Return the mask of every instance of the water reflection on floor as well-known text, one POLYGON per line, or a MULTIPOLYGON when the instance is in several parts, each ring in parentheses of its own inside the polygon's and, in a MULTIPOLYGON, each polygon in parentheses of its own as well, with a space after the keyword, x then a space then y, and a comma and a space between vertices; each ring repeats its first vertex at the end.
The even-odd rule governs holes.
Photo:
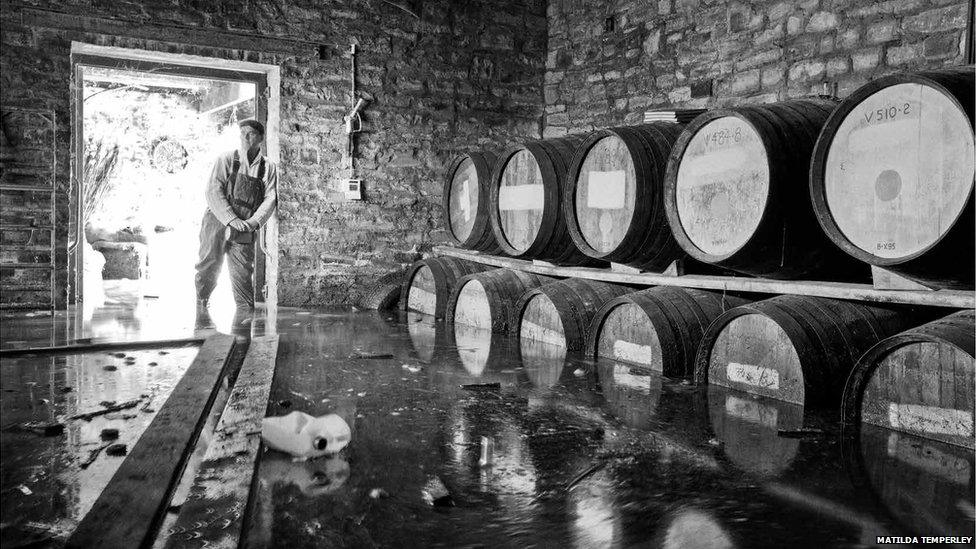
POLYGON ((249 539, 255 546, 292 547, 707 547, 860 547, 873 545, 877 535, 973 535, 973 452, 880 429, 867 429, 858 436, 843 436, 832 415, 717 388, 698 388, 631 365, 585 360, 557 349, 526 346, 507 336, 458 328, 420 316, 367 312, 358 313, 285 311, 278 320, 281 342, 269 413, 274 416, 298 409, 314 415, 337 412, 352 426, 352 443, 336 457, 297 463, 271 450, 262 455, 249 539))
POLYGON ((0 359, 0 423, 0 452, 2 456, 0 487, 0 540, 4 546, 22 546, 34 540, 65 539, 91 507, 125 457, 107 454, 106 444, 123 443, 130 450, 149 425, 197 353, 198 346, 177 348, 48 356, 30 356, 0 359), (123 404, 138 399, 134 406, 87 420, 70 418, 75 415, 103 409, 103 402, 123 404), (29 422, 44 424, 63 423, 65 432, 48 436, 26 430, 22 427, 29 422), (118 429, 118 439, 102 438, 103 429, 118 429))

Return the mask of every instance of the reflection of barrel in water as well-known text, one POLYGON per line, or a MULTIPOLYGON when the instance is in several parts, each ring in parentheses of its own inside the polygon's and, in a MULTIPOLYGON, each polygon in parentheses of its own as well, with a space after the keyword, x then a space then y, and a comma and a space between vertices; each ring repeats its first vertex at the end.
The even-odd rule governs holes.
POLYGON ((974 454, 972 450, 863 423, 859 436, 845 439, 845 452, 852 479, 858 484, 867 487, 878 499, 898 523, 906 526, 912 535, 972 536, 974 507, 974 454))
POLYGON ((685 549, 689 548, 706 549, 733 549, 737 547, 731 535, 721 523, 707 511, 686 507, 675 512, 665 521, 666 526, 659 546, 663 549, 685 549))
POLYGON ((430 364, 438 356, 442 356, 448 344, 444 323, 435 321, 434 316, 408 311, 406 316, 408 333, 416 356, 423 363, 430 364))
POLYGON ((401 292, 400 308, 430 315, 443 319, 448 300, 458 280, 467 275, 488 270, 487 266, 451 257, 438 257, 415 262, 407 271, 401 292))
POLYGON ((515 381, 514 369, 517 365, 517 356, 513 340, 503 334, 499 334, 480 328, 462 324, 453 324, 453 330, 454 342, 457 349, 457 355, 463 370, 469 378, 475 378, 472 383, 484 383, 490 381, 498 381, 505 384, 514 385, 515 381))
POLYGON ((519 340, 521 363, 526 373, 534 386, 541 389, 549 389, 558 383, 566 364, 566 347, 552 344, 542 341, 524 338, 519 340))
POLYGON ((598 362, 598 375, 603 395, 611 412, 627 426, 639 429, 647 429, 652 426, 651 421, 655 417, 662 392, 662 380, 660 375, 656 374, 646 367, 615 362, 607 360, 598 362))
POLYGON ((617 418, 626 425, 633 428, 652 431, 664 436, 670 441, 689 447, 705 445, 712 435, 708 425, 708 412, 704 392, 697 388, 682 386, 643 366, 622 363, 609 360, 599 360, 597 364, 598 377, 606 408, 617 418))
POLYGON ((709 386, 708 397, 712 428, 728 459, 742 470, 765 476, 776 476, 788 468, 798 452, 800 439, 780 437, 778 432, 800 429, 803 425, 804 411, 802 406, 770 398, 766 398, 716 386, 709 386))

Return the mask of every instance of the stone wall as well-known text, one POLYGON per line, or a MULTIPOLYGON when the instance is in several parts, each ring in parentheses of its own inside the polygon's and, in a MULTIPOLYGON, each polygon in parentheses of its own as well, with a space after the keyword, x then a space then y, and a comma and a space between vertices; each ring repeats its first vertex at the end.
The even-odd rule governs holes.
POLYGON ((639 123, 648 108, 721 106, 774 101, 819 92, 824 81, 837 83, 840 98, 875 77, 894 72, 964 64, 968 3, 957 0, 807 0, 765 1, 705 0, 615 0, 596 2, 581 0, 550 0, 548 6, 549 38, 545 81, 546 137, 623 123, 639 123))
POLYGON ((135 1, 85 0, 5 2, 0 17, 0 103, 54 109, 58 119, 58 161, 59 285, 70 302, 68 249, 76 230, 70 183, 71 41, 280 65, 281 69, 281 142, 279 302, 284 305, 308 305, 352 301, 370 280, 445 240, 440 202, 443 172, 453 155, 472 146, 499 149, 518 140, 540 135, 546 39, 545 5, 543 1, 425 0, 419 19, 381 0, 223 0, 214 2, 194 0, 135 1), (358 43, 358 95, 371 101, 363 114, 364 130, 358 139, 358 176, 364 180, 365 202, 349 202, 339 191, 339 182, 349 175, 339 168, 345 137, 342 117, 351 107, 349 43, 358 43))

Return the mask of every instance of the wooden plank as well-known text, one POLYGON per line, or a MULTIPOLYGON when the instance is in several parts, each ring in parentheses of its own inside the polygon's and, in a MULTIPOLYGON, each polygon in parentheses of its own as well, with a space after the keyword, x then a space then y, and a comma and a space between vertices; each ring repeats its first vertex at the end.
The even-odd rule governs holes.
POLYGON ((204 545, 211 548, 237 548, 241 540, 244 518, 255 473, 260 444, 261 420, 266 414, 271 385, 274 375, 279 338, 278 334, 252 339, 240 372, 197 474, 187 500, 184 504, 166 542, 165 549, 199 548, 204 545))
POLYGON ((161 523, 172 495, 218 391, 235 339, 233 335, 215 334, 207 338, 196 357, 146 431, 140 438, 66 544, 66 548, 113 548, 128 549, 151 546, 161 523))
POLYGON ((25 355, 48 354, 71 354, 117 350, 123 351, 141 349, 165 348, 189 345, 198 345, 205 342, 205 338, 182 338, 178 339, 153 340, 121 342, 101 342, 63 345, 58 346, 0 350, 0 357, 7 358, 25 355))
POLYGON ((650 273, 632 274, 591 267, 567 267, 538 265, 526 260, 481 254, 474 254, 469 251, 446 246, 434 246, 434 252, 440 255, 455 257, 493 266, 524 271, 547 276, 580 278, 625 284, 652 286, 671 286, 739 292, 802 295, 883 303, 895 303, 956 308, 976 308, 976 294, 971 291, 949 290, 922 291, 912 290, 876 290, 871 285, 839 282, 793 280, 789 281, 759 278, 700 275, 666 276, 650 273))

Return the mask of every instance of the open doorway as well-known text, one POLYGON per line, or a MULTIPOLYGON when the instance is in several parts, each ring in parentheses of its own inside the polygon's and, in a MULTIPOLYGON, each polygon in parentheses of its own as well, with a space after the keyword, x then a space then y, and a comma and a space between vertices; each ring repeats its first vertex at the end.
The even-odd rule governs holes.
MULTIPOLYGON (((75 268, 86 316, 92 320, 93 337, 99 312, 116 322, 133 310, 150 308, 157 318, 188 318, 195 305, 194 268, 198 256, 200 223, 206 206, 204 192, 216 155, 239 147, 238 121, 249 117, 267 121, 266 74, 146 60, 92 55, 75 55, 76 174, 82 182, 78 198, 79 244, 75 268)), ((223 316, 230 322, 234 307, 226 267, 211 300, 211 312, 219 329, 223 316)), ((261 231, 255 265, 255 301, 263 302, 267 292, 265 266, 266 231, 261 231)), ((132 335, 122 326, 107 326, 116 335, 132 335)))

